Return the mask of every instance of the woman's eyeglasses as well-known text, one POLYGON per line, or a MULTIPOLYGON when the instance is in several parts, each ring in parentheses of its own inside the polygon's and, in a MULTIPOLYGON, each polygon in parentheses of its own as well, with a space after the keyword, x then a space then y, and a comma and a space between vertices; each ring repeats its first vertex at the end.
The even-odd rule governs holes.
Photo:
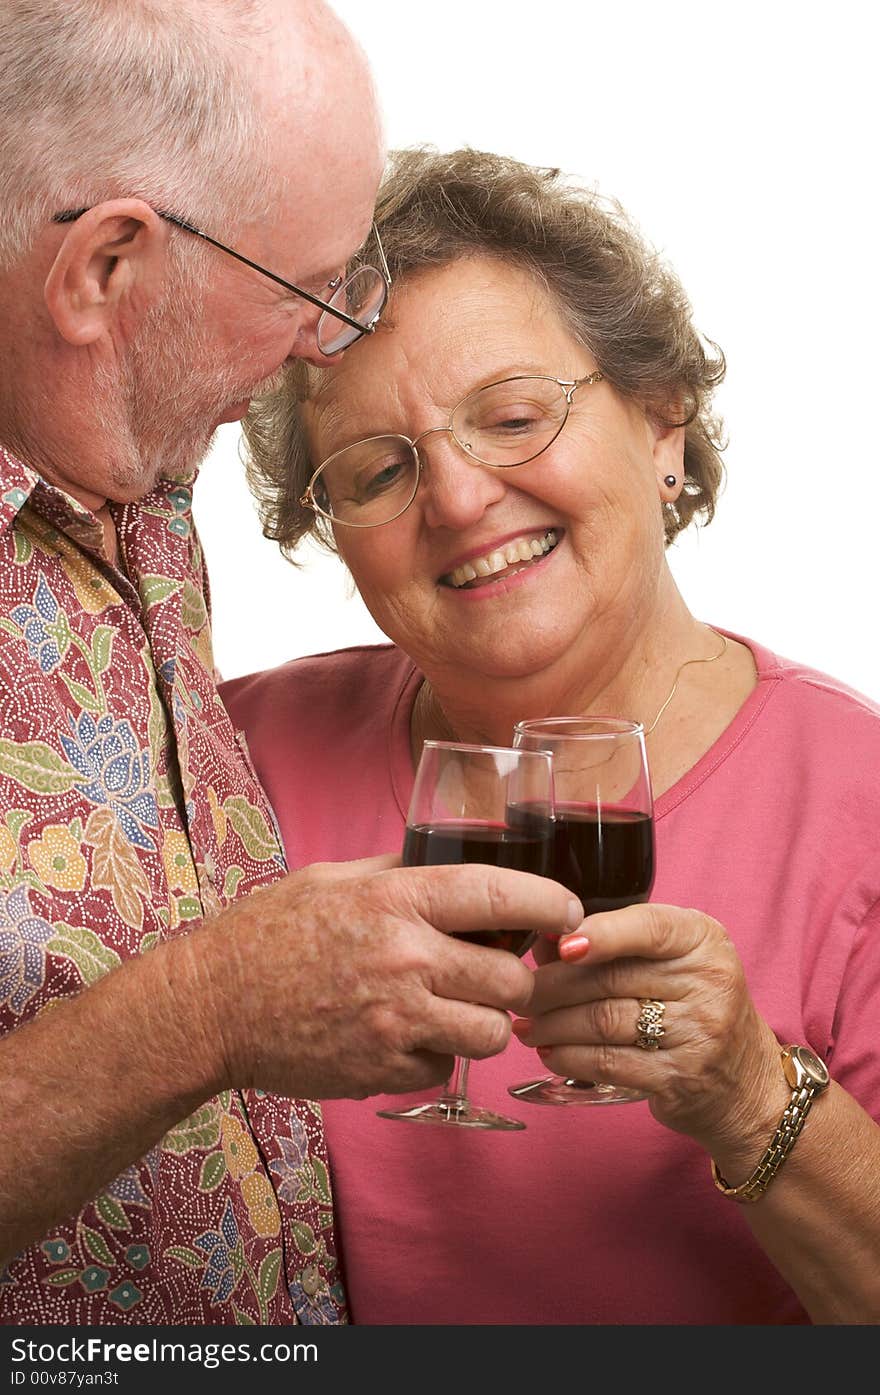
POLYGON ((356 527, 374 527, 393 521, 407 509, 417 495, 422 467, 418 444, 434 432, 448 432, 468 458, 492 469, 509 469, 528 463, 547 449, 563 430, 577 389, 603 381, 603 373, 596 371, 578 380, 562 380, 547 376, 515 376, 470 392, 451 412, 447 425, 429 429, 414 440, 397 433, 370 437, 342 448, 324 461, 314 473, 299 503, 335 523, 356 527))

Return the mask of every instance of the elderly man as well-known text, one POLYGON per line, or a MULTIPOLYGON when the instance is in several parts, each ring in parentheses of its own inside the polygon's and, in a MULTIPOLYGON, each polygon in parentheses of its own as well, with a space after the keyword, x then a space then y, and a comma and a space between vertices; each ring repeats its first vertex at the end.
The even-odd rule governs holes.
POLYGON ((332 1323, 346 1320, 332 1233, 332 1202, 319 1108, 308 1099, 420 1088, 443 1080, 454 1052, 485 1057, 506 1044, 510 1011, 525 1006, 532 978, 513 956, 462 944, 440 932, 506 924, 558 930, 580 910, 555 883, 481 868, 404 870, 385 860, 287 873, 271 814, 214 688, 203 563, 190 512, 193 473, 218 423, 241 417, 253 392, 293 356, 323 362, 374 324, 385 298, 381 253, 368 239, 383 150, 365 59, 331 11, 314 0, 0 0, 0 897, 0 1320, 9 1323, 332 1323), (342 287, 346 265, 364 241, 379 265, 342 287))

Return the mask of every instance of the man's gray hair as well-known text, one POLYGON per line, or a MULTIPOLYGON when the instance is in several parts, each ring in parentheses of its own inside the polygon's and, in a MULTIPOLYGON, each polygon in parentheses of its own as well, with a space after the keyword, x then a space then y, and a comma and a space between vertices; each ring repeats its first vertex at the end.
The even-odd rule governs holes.
POLYGON ((136 196, 160 210, 174 212, 223 237, 233 223, 263 215, 269 182, 259 99, 240 56, 265 25, 259 0, 200 0, 198 7, 169 0, 0 0, 0 269, 27 253, 38 231, 59 211, 90 206, 109 198, 136 196))

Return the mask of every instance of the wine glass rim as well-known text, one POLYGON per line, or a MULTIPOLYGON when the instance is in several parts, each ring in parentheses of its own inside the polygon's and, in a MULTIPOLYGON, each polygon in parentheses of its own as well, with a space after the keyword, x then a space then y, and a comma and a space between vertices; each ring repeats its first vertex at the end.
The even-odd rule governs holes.
POLYGON ((424 748, 457 750, 455 751, 495 754, 501 754, 506 756, 539 755, 544 755, 548 753, 537 751, 529 751, 521 747, 507 747, 461 742, 426 739, 422 742, 424 748))
POLYGON ((633 720, 607 716, 571 717, 559 716, 544 718, 523 719, 515 724, 514 734, 520 733, 524 735, 551 735, 566 727, 571 728, 565 734, 572 739, 602 739, 615 734, 637 736, 644 734, 644 724, 633 720), (587 728, 596 726, 599 730, 577 730, 578 727, 587 728))

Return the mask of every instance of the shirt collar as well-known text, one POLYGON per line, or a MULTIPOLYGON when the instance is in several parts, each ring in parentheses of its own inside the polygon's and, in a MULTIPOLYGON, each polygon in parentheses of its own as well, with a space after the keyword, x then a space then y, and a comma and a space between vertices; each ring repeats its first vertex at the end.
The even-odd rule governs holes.
MULTIPOLYGON (((80 545, 96 550, 102 546, 103 528, 94 513, 59 487, 48 482, 36 471, 0 444, 0 535, 12 526, 21 510, 27 503, 80 545)), ((193 486, 198 473, 198 469, 191 469, 177 479, 163 478, 145 499, 137 501, 138 505, 150 507, 178 516, 187 516, 191 507, 193 486)), ((131 509, 133 505, 111 505, 112 509, 131 509)))
POLYGON ((15 457, 0 444, 0 533, 4 532, 11 526, 21 509, 31 496, 40 478, 38 474, 15 457))

